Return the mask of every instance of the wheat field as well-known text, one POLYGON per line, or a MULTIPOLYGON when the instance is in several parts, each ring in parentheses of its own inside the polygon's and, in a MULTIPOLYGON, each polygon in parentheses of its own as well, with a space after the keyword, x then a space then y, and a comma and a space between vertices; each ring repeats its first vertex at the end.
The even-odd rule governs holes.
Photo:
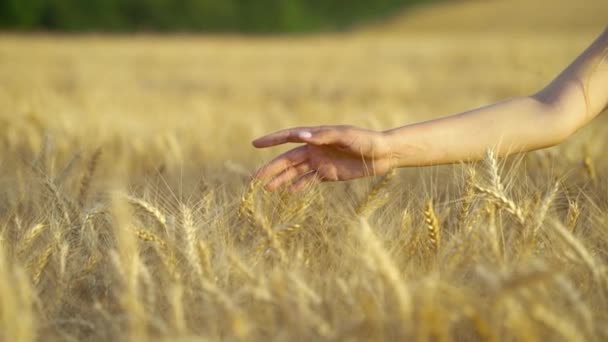
POLYGON ((385 176, 309 187, 297 195, 284 192, 265 193, 250 177, 251 172, 285 148, 254 150, 249 141, 264 133, 289 126, 347 123, 379 130, 457 112, 509 97, 528 94, 542 87, 600 33, 608 5, 604 0, 578 4, 553 0, 553 8, 539 17, 540 0, 532 11, 514 10, 527 4, 520 1, 454 2, 421 8, 387 22, 342 33, 302 36, 244 37, 233 35, 136 36, 3 34, 0 39, 0 341, 311 341, 408 340, 425 341, 598 341, 608 339, 608 182, 608 164, 603 154, 608 128, 602 116, 558 147, 499 159, 490 152, 479 163, 397 170, 385 176))

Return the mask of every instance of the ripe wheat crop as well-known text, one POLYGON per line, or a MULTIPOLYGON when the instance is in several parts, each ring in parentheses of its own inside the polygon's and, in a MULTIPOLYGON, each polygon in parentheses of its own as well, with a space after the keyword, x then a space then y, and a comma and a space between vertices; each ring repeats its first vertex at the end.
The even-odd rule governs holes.
MULTIPOLYGON (((608 198, 606 178, 608 167, 603 147, 608 143, 608 126, 602 116, 558 147, 499 159, 490 151, 483 161, 469 164, 395 170, 386 176, 310 187, 295 195, 284 191, 268 193, 249 178, 252 171, 283 149, 253 150, 248 141, 264 133, 287 126, 344 123, 381 129, 447 114, 539 89, 599 32, 588 27, 566 33, 454 30, 422 31, 428 14, 415 12, 401 25, 346 33, 296 37, 181 36, 177 37, 32 36, 6 35, 0 37, 0 337, 0 341, 88 341, 329 340, 456 340, 460 341, 537 340, 596 341, 608 339, 608 198)), ((476 20, 475 4, 457 14, 476 20)), ((450 4, 428 13, 450 13, 450 4)))

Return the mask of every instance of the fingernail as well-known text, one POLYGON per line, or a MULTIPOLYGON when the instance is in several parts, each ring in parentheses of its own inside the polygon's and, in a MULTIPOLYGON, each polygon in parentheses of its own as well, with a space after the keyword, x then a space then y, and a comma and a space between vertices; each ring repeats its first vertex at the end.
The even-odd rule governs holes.
POLYGON ((298 136, 303 139, 307 139, 312 137, 312 133, 305 131, 303 131, 298 133, 298 136))

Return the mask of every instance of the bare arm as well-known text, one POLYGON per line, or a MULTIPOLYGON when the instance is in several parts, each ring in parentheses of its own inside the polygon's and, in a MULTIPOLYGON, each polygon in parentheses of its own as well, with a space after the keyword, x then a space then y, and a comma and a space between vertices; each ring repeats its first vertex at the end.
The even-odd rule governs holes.
POLYGON ((558 144, 599 114, 608 105, 608 27, 593 44, 547 86, 536 94, 511 99, 462 113, 430 121, 409 125, 383 132, 379 132, 348 126, 325 126, 292 128, 273 133, 257 139, 252 143, 260 149, 289 142, 305 144, 280 155, 257 171, 256 177, 267 181, 266 188, 271 191, 287 183, 292 183, 292 189, 297 190, 311 182, 347 180, 385 172, 394 167, 416 166, 442 164, 480 159, 487 148, 493 148, 500 154, 528 151, 558 144))
POLYGON ((448 117, 401 127, 385 132, 396 166, 410 166, 440 164, 479 159, 487 148, 494 148, 501 154, 533 150, 558 144, 601 112, 608 104, 608 61, 605 56, 608 51, 608 27, 597 40, 550 84, 539 92, 531 96, 515 98, 448 117))

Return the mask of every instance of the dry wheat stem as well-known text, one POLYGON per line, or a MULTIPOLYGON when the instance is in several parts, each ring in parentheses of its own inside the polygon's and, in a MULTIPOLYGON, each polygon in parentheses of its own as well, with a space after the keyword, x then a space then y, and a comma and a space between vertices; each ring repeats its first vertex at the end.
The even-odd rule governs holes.
POLYGON ((279 261, 284 265, 287 261, 287 256, 277 235, 267 224, 263 223, 260 227, 265 236, 268 243, 274 250, 279 258, 279 261))
POLYGON ((360 226, 359 233, 360 241, 366 249, 369 256, 374 262, 380 275, 382 276, 394 292, 396 297, 402 319, 406 321, 411 318, 413 310, 413 302, 412 295, 399 270, 393 260, 382 245, 365 219, 360 218, 360 226))
POLYGON ((233 253, 228 253, 228 257, 231 264, 243 275, 251 282, 255 283, 256 281, 256 277, 252 271, 248 268, 238 256, 233 253))
POLYGON ((550 328, 561 335, 565 341, 585 341, 589 340, 579 333, 579 329, 568 321, 557 314, 541 305, 536 304, 532 309, 532 315, 535 319, 540 321, 550 328))
POLYGON ((55 200, 54 202, 57 207, 62 214, 66 224, 69 226, 73 223, 70 216, 70 212, 68 208, 68 204, 65 198, 61 194, 55 185, 50 179, 45 179, 44 183, 46 187, 53 196, 55 200))
POLYGON ((199 240, 197 245, 197 249, 198 255, 201 265, 204 276, 212 280, 214 279, 214 275, 212 266, 211 261, 211 252, 209 247, 204 240, 199 240))
POLYGON ((585 246, 565 227, 564 227, 562 223, 555 219, 552 219, 551 222, 553 227, 553 231, 557 232, 559 237, 572 248, 573 251, 588 265, 589 271, 593 274, 595 279, 599 281, 600 277, 598 263, 585 246))

